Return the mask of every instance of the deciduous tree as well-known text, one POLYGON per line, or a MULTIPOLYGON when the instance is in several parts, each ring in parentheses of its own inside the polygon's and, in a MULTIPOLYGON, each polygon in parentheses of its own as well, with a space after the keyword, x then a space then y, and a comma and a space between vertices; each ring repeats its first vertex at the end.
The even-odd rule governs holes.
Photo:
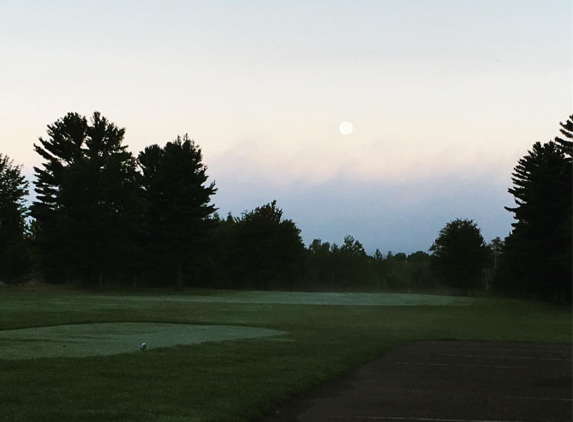
POLYGON ((477 224, 471 220, 465 219, 457 219, 446 224, 430 249, 432 253, 432 267, 436 276, 448 286, 457 289, 465 293, 474 289, 479 289, 483 287, 483 271, 488 261, 488 250, 477 224))
POLYGON ((299 278, 303 268, 304 246, 300 234, 300 230, 292 220, 283 218, 283 210, 277 207, 276 200, 245 213, 240 218, 235 219, 234 228, 231 232, 232 238, 230 251, 233 253, 226 255, 223 265, 232 270, 237 286, 262 290, 272 286, 282 286, 292 289, 295 281, 299 278))

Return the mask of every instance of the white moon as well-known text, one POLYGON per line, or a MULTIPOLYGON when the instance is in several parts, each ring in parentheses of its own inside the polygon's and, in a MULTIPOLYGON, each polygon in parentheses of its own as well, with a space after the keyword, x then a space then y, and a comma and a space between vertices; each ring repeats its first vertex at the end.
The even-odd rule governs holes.
POLYGON ((348 122, 342 122, 340 125, 339 129, 341 134, 343 135, 347 135, 351 134, 353 130, 353 126, 352 123, 348 122))

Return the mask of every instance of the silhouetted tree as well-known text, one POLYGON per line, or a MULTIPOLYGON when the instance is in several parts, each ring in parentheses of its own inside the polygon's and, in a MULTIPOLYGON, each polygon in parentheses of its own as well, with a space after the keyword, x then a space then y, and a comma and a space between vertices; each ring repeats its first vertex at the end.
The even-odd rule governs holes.
POLYGON ((512 175, 513 187, 508 190, 514 197, 516 207, 505 207, 513 213, 516 222, 512 224, 514 230, 506 240, 503 264, 510 267, 504 269, 508 279, 499 281, 506 284, 505 290, 516 288, 544 299, 552 299, 559 298, 571 301, 572 254, 571 241, 572 197, 572 162, 570 152, 570 143, 559 144, 551 141, 544 144, 537 142, 524 158, 520 159, 512 175), (512 283, 511 277, 516 278, 512 283))
POLYGON ((69 113, 63 118, 48 126, 48 139, 41 138, 34 148, 45 160, 41 168, 35 167, 37 199, 30 208, 37 222, 36 238, 46 271, 52 280, 60 281, 76 279, 95 282, 102 286, 104 274, 118 274, 129 260, 132 226, 136 220, 135 216, 139 207, 138 201, 135 160, 122 144, 125 131, 107 120, 96 111, 90 121, 76 113, 69 113))
POLYGON ((455 219, 444 227, 430 249, 432 253, 432 268, 437 278, 443 281, 447 286, 458 289, 464 293, 474 289, 483 288, 483 271, 486 266, 488 258, 488 251, 480 230, 472 220, 464 219, 455 219))
POLYGON ((203 156, 200 148, 185 134, 176 138, 173 142, 169 142, 162 148, 157 145, 149 146, 139 154, 138 160, 142 173, 142 182, 146 227, 148 234, 144 240, 147 260, 151 267, 163 268, 172 275, 178 288, 183 288, 184 272, 197 275, 199 266, 207 255, 205 245, 210 224, 209 216, 215 212, 215 206, 209 202, 216 191, 214 182, 208 184, 207 167, 202 163, 203 156))
POLYGON ((300 230, 292 220, 282 218, 283 211, 276 206, 275 200, 252 211, 243 213, 241 217, 234 220, 233 225, 228 232, 231 237, 227 251, 222 263, 232 275, 234 287, 261 289, 266 289, 270 286, 284 287, 292 289, 295 282, 300 278, 304 262, 304 245, 300 236, 300 230))
POLYGON ((307 287, 313 290, 327 289, 332 288, 334 281, 334 259, 331 252, 331 246, 329 242, 324 242, 320 239, 314 239, 309 245, 307 249, 305 270, 306 272, 307 287))
POLYGON ((386 271, 386 284, 389 289, 393 291, 410 291, 413 287, 412 270, 411 266, 407 262, 407 257, 405 253, 399 252, 395 254, 390 251, 388 251, 386 259, 384 262, 386 271))
POLYGON ((232 268, 229 268, 227 265, 234 253, 232 249, 234 244, 235 219, 230 212, 227 217, 222 219, 216 211, 211 219, 210 223, 211 227, 208 233, 209 238, 208 245, 208 257, 206 258, 207 264, 202 273, 203 281, 202 286, 206 287, 221 288, 233 288, 235 279, 232 268))
POLYGON ((343 243, 339 250, 338 259, 339 266, 338 275, 338 279, 339 287, 344 290, 350 290, 365 289, 370 290, 376 286, 374 274, 371 265, 370 260, 365 251, 363 245, 358 241, 349 235, 344 238, 343 243))
POLYGON ((432 274, 431 267, 431 256, 425 252, 421 251, 417 251, 407 256, 407 264, 410 269, 410 272, 412 279, 410 284, 414 290, 423 289, 431 289, 437 287, 437 283, 432 274))
POLYGON ((373 274, 374 280, 377 290, 384 290, 388 288, 387 281, 387 260, 384 259, 383 255, 379 249, 376 249, 374 254, 371 258, 371 263, 373 274))
POLYGON ((26 225, 25 220, 27 212, 25 204, 25 198, 28 193, 28 183, 21 173, 21 168, 15 165, 7 156, 0 154, 0 281, 8 283, 17 283, 30 269, 31 264, 30 255, 24 238, 26 225))
POLYGON ((431 271, 430 264, 430 255, 421 251, 416 252, 408 256, 402 252, 394 254, 389 251, 385 259, 378 248, 371 257, 366 253, 361 243, 351 236, 346 236, 341 246, 316 239, 311 242, 307 249, 305 271, 305 279, 307 283, 307 287, 313 290, 344 291, 353 290, 370 291, 375 290, 410 291, 420 289, 425 290, 434 289, 439 286, 431 271))
POLYGON ((571 115, 565 123, 560 123, 561 128, 560 130, 561 134, 567 139, 560 138, 559 136, 555 138, 555 142, 560 146, 565 156, 570 159, 573 155, 573 115, 571 115))

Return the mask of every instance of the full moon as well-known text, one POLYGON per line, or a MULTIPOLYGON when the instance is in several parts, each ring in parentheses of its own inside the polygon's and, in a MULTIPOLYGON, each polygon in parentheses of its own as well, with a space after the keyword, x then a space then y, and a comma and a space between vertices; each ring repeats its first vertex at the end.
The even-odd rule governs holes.
POLYGON ((339 129, 341 134, 343 135, 347 135, 351 134, 353 130, 353 126, 352 123, 348 122, 342 122, 340 125, 339 129))

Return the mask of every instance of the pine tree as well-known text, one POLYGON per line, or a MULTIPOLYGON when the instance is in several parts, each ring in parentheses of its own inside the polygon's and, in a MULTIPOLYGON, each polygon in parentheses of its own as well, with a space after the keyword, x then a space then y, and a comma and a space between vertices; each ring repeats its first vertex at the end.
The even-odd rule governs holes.
POLYGON ((513 213, 516 222, 512 224, 513 230, 506 242, 504 262, 512 268, 513 276, 524 291, 545 299, 561 298, 571 301, 571 227, 572 173, 571 156, 566 153, 567 143, 560 144, 551 141, 544 144, 537 142, 525 157, 521 158, 514 170, 512 180, 514 186, 508 190, 514 196, 516 207, 505 207, 513 213))
POLYGON ((66 193, 64 187, 70 166, 81 159, 83 144, 86 136, 87 120, 75 112, 68 114, 47 127, 48 138, 39 138, 39 144, 34 144, 34 149, 44 160, 42 167, 34 167, 36 177, 35 186, 37 197, 31 207, 31 213, 36 222, 36 234, 35 239, 41 258, 42 269, 47 281, 53 281, 62 282, 72 278, 76 272, 74 249, 69 244, 66 240, 66 214, 64 210, 63 197, 66 193))
POLYGON ((25 225, 25 219, 27 212, 25 204, 25 198, 28 193, 28 183, 22 174, 20 167, 16 166, 7 156, 0 154, 0 281, 8 283, 17 283, 30 269, 31 263, 29 254, 24 241, 25 225))
POLYGON ((216 192, 215 183, 208 184, 207 168, 202 162, 202 150, 186 135, 167 143, 164 148, 154 145, 148 147, 138 155, 138 163, 142 173, 142 181, 145 215, 145 222, 148 234, 145 238, 145 248, 149 264, 156 268, 162 268, 174 276, 176 287, 181 288, 184 283, 184 273, 195 274, 205 252, 205 245, 209 223, 208 217, 215 211, 215 206, 210 203, 210 198, 216 192))
POLYGON ((48 277, 53 281, 59 282, 77 280, 102 284, 104 274, 118 274, 125 265, 132 250, 130 236, 138 209, 135 160, 122 144, 125 132, 96 111, 90 121, 76 113, 69 113, 63 118, 48 126, 48 139, 41 138, 35 149, 45 160, 42 168, 35 168, 37 200, 32 204, 32 214, 36 218, 38 227, 37 241, 48 277))
POLYGON ((561 129, 559 130, 566 139, 558 137, 555 138, 555 142, 561 147, 566 157, 571 159, 573 155, 573 140, 567 140, 569 139, 573 139, 573 114, 568 119, 565 124, 560 122, 561 129))

